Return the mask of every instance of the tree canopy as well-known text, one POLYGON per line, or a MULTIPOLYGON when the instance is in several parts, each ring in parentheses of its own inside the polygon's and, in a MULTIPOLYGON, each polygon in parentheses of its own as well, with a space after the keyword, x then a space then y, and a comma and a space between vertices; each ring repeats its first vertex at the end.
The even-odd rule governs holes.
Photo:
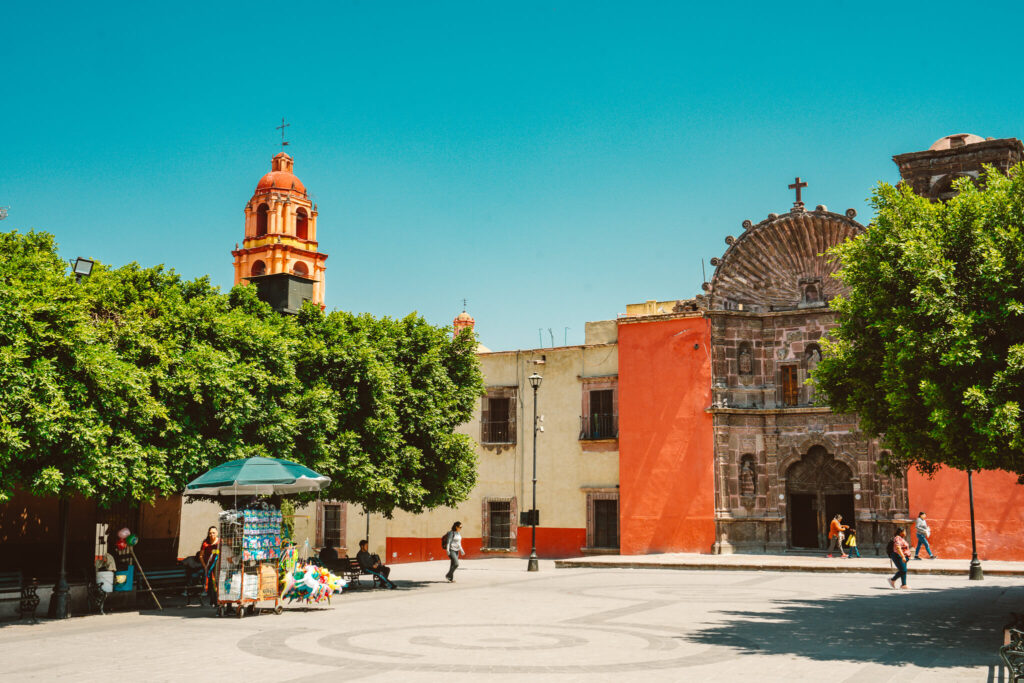
POLYGON ((105 503, 121 500, 147 500, 181 491, 187 481, 225 460, 261 454, 298 461, 333 477, 326 495, 367 506, 368 510, 389 515, 396 509, 415 511, 464 500, 475 483, 475 455, 469 438, 453 431, 468 418, 483 386, 471 333, 456 337, 413 314, 401 320, 335 312, 326 314, 310 304, 296 317, 278 315, 246 285, 223 295, 204 278, 188 281, 164 267, 143 268, 133 263, 115 270, 98 264, 80 286, 68 275, 50 234, 0 233, 0 396, 0 503, 17 487, 39 495, 85 495, 105 503))
POLYGON ((930 473, 942 464, 961 469, 1001 469, 1024 475, 1024 436, 1021 429, 1021 406, 1024 399, 1024 168, 1017 166, 1007 177, 990 168, 978 186, 966 179, 957 182, 958 194, 946 203, 933 203, 914 194, 908 187, 880 184, 872 196, 877 218, 865 233, 833 250, 842 267, 838 275, 849 288, 849 294, 831 303, 838 315, 838 326, 831 332, 813 379, 835 410, 857 412, 864 432, 882 436, 889 451, 879 465, 892 472, 913 466, 930 473))

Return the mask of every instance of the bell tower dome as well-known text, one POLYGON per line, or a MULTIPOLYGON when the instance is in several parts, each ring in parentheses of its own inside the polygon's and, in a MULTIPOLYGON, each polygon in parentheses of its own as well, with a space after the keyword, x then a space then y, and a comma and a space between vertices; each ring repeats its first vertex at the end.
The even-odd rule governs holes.
POLYGON ((244 210, 245 224, 242 247, 234 249, 234 283, 252 282, 258 286, 260 296, 281 312, 296 313, 305 299, 324 307, 325 254, 318 251, 317 232, 317 209, 301 180, 293 172, 294 160, 282 151, 273 157, 272 170, 261 178, 244 210))

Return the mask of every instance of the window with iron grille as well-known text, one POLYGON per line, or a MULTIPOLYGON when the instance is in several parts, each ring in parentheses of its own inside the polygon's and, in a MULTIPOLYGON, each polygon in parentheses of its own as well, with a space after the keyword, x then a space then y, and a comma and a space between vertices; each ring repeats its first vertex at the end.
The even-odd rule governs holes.
POLYGON ((582 433, 582 439, 608 439, 617 438, 617 417, 614 406, 614 389, 597 389, 589 391, 589 413, 584 416, 582 433))
POLYGON ((322 545, 326 547, 339 548, 343 546, 342 541, 342 510, 340 504, 323 504, 323 541, 322 545))
POLYGON ((515 388, 499 388, 489 390, 487 395, 482 399, 481 426, 481 443, 494 444, 516 444, 516 414, 517 408, 515 388))
POLYGON ((489 501, 488 506, 488 526, 487 547, 497 549, 511 549, 511 501, 489 501))
POLYGON ((797 406, 799 402, 800 388, 798 382, 797 366, 793 364, 781 366, 783 401, 784 406, 797 406))

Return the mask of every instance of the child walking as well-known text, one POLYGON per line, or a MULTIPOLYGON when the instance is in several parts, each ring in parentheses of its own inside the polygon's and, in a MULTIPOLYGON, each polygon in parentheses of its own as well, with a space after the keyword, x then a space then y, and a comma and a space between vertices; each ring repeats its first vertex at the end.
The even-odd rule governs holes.
POLYGON ((862 557, 857 546, 856 535, 855 529, 849 529, 846 544, 848 551, 848 555, 851 557, 855 556, 859 558, 862 557))

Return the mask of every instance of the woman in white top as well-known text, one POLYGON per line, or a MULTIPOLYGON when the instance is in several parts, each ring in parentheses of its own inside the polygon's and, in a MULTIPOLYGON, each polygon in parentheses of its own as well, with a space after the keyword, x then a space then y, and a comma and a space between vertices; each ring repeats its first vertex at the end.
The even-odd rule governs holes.
POLYGON ((465 555, 461 545, 461 522, 457 521, 453 525, 451 530, 447 535, 447 540, 446 547, 450 561, 450 567, 446 576, 448 582, 454 582, 454 573, 459 565, 458 559, 460 554, 465 555))

